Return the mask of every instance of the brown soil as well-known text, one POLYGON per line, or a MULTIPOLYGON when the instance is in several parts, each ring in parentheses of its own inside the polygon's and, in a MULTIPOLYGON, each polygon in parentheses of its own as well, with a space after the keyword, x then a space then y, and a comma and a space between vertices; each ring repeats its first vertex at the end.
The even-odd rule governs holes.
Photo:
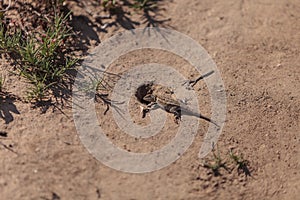
MULTIPOLYGON (((161 6, 167 9, 159 11, 161 20, 171 18, 160 25, 174 29, 191 37, 202 45, 214 59, 225 83, 227 95, 227 120, 218 144, 221 156, 228 160, 227 151, 231 149, 238 153, 242 153, 249 162, 250 176, 237 172, 236 168, 231 171, 220 170, 221 175, 216 176, 208 169, 203 167, 197 155, 207 127, 207 123, 201 123, 199 133, 190 148, 176 162, 161 170, 144 174, 131 174, 118 171, 107 167, 93 157, 83 146, 76 132, 70 102, 65 102, 65 106, 50 106, 44 114, 38 109, 20 99, 24 94, 26 84, 17 76, 8 72, 14 68, 2 57, 0 73, 6 76, 5 90, 6 98, 1 98, 0 145, 0 191, 1 199, 300 199, 300 156, 299 149, 300 138, 299 134, 300 126, 300 56, 300 0, 280 1, 267 0, 244 1, 230 0, 226 1, 208 0, 175 0, 163 2, 161 6)), ((112 25, 101 29, 105 21, 97 22, 97 16, 104 15, 92 1, 85 1, 84 5, 75 1, 67 1, 68 8, 74 12, 73 25, 82 40, 80 55, 90 51, 98 44, 118 31, 133 27, 145 27, 145 22, 138 25, 122 18, 106 19, 112 25)), ((170 117, 161 133, 153 138, 136 140, 122 133, 113 120, 111 110, 103 116, 106 106, 97 103, 99 122, 113 142, 122 148, 137 152, 145 152, 158 149, 169 141, 177 128, 170 117)), ((156 61, 179 69, 191 69, 187 62, 170 54, 148 50, 146 53, 138 51, 120 58, 111 66, 110 71, 117 73, 122 73, 138 64, 156 61)), ((203 81, 195 86, 204 114, 209 114, 210 104, 207 90, 203 81)), ((139 109, 137 103, 132 101, 133 109, 129 112, 138 123, 147 124, 149 119, 139 120, 138 115, 139 109)), ((197 77, 196 72, 192 70, 183 70, 186 77, 197 77)), ((130 18, 132 22, 141 20, 139 13, 132 12, 130 18)))

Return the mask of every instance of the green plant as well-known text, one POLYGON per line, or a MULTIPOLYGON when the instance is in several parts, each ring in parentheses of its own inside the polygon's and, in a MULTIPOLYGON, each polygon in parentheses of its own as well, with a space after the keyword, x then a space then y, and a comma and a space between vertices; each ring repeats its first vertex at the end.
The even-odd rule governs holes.
POLYGON ((80 90, 84 92, 86 95, 91 97, 92 98, 94 97, 95 102, 102 102, 105 106, 106 104, 106 110, 104 111, 104 115, 108 112, 110 107, 111 107, 115 108, 118 113, 123 112, 118 108, 117 104, 122 104, 125 102, 112 101, 109 97, 109 96, 108 92, 112 90, 113 88, 111 84, 110 86, 109 82, 114 81, 116 78, 120 78, 120 76, 116 74, 102 71, 104 77, 93 76, 95 77, 90 77, 90 81, 84 82, 81 87, 80 90))
POLYGON ((19 47, 21 40, 21 31, 19 31, 12 35, 8 34, 5 30, 5 28, 4 24, 0 22, 0 52, 5 53, 11 52, 15 52, 17 47, 19 47))
POLYGON ((30 99, 34 99, 41 100, 45 98, 46 96, 45 92, 49 86, 46 85, 42 82, 37 82, 34 86, 29 88, 27 92, 27 97, 30 101, 30 99))
POLYGON ((156 1, 157 0, 134 0, 134 2, 133 7, 139 9, 148 9, 153 8, 157 6, 156 1))
POLYGON ((249 163, 249 161, 244 159, 242 153, 240 156, 235 154, 234 154, 232 150, 230 150, 229 155, 232 160, 233 161, 236 166, 237 164, 237 168, 239 175, 241 172, 245 173, 246 176, 251 176, 251 175, 250 171, 248 167, 249 163))
POLYGON ((214 175, 217 176, 221 175, 220 173, 220 169, 222 168, 226 170, 227 171, 228 171, 228 167, 226 166, 226 162, 224 161, 223 160, 220 155, 220 154, 219 150, 217 156, 214 149, 213 151, 213 159, 212 161, 208 163, 209 162, 205 162, 203 165, 203 167, 210 169, 211 169, 214 175))
POLYGON ((66 71, 73 67, 77 60, 78 59, 72 59, 65 55, 61 48, 65 40, 70 34, 70 29, 67 28, 66 23, 68 15, 55 15, 53 25, 49 26, 46 32, 42 33, 32 34, 26 37, 21 37, 21 31, 19 30, 14 34, 12 34, 5 32, 4 25, 1 25, 0 34, 0 49, 5 52, 17 54, 19 58, 18 71, 19 75, 25 77, 33 86, 29 88, 27 93, 29 101, 33 100, 42 101, 50 94, 51 87, 63 81, 63 80, 66 75, 66 71))

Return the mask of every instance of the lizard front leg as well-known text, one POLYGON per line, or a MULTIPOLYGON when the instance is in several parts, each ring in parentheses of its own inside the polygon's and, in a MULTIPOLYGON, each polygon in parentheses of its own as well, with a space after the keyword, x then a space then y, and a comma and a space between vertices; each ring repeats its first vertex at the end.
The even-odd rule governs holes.
POLYGON ((140 106, 142 115, 142 118, 145 118, 146 117, 146 113, 150 112, 150 110, 153 110, 158 108, 159 107, 156 102, 152 102, 150 103, 146 106, 140 106))
POLYGON ((146 117, 146 113, 150 111, 149 108, 148 108, 145 106, 140 106, 140 111, 142 114, 142 118, 145 118, 146 117))

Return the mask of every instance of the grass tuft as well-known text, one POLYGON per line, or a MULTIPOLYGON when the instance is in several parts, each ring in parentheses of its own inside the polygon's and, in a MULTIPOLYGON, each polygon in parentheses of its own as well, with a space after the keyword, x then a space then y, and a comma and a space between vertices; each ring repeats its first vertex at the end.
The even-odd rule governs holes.
POLYGON ((220 155, 220 154, 219 150, 217 155, 215 152, 215 150, 213 150, 213 159, 209 163, 207 162, 203 163, 203 167, 210 169, 211 169, 214 175, 214 176, 218 176, 221 175, 220 170, 222 168, 226 170, 227 171, 228 171, 228 167, 226 166, 226 162, 224 161, 223 160, 220 155))
POLYGON ((62 47, 66 38, 70 35, 70 29, 67 28, 66 24, 69 14, 65 15, 55 15, 54 19, 54 23, 47 28, 46 32, 33 34, 26 36, 22 36, 20 29, 14 34, 8 33, 2 23, 0 27, 0 50, 6 53, 15 55, 19 59, 17 68, 18 70, 18 74, 26 78, 32 85, 32 87, 28 88, 27 95, 28 100, 42 101, 46 98, 50 96, 52 86, 61 82, 66 75, 67 70, 71 69, 78 60, 66 56, 62 51, 62 47))
POLYGON ((134 8, 142 10, 147 9, 149 9, 157 7, 157 5, 156 0, 135 0, 133 6, 134 8))
POLYGON ((242 153, 240 156, 233 153, 232 150, 230 150, 229 155, 232 160, 237 167, 238 174, 244 173, 247 176, 251 176, 251 175, 250 171, 248 167, 249 165, 249 161, 244 159, 242 153))

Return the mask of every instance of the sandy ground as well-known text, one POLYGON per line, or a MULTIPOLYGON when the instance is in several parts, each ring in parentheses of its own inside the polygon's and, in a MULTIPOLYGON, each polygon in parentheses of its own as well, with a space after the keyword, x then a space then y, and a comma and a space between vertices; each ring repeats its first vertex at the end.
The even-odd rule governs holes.
MULTIPOLYGON (((176 162, 161 170, 144 174, 131 174, 118 171, 107 167, 93 157, 83 146, 78 136, 73 120, 71 105, 68 101, 62 111, 51 107, 45 114, 18 99, 9 98, 2 99, 0 127, 1 132, 7 132, 7 136, 1 134, 0 141, 14 152, 0 145, 0 191, 1 199, 298 199, 300 194, 300 155, 299 151, 300 75, 300 1, 296 0, 283 1, 263 0, 248 1, 238 0, 219 1, 215 0, 175 0, 163 2, 166 10, 161 12, 161 18, 171 18, 164 25, 186 34, 198 42, 205 48, 215 61, 225 84, 227 95, 227 121, 217 145, 223 157, 231 147, 236 152, 242 153, 249 162, 250 176, 239 174, 234 170, 229 173, 222 169, 220 176, 214 176, 209 169, 203 168, 197 156, 203 137, 208 125, 204 122, 199 128, 199 133, 190 148, 176 162)), ((106 116, 102 114, 106 107, 100 103, 97 106, 100 125, 105 129, 113 143, 127 149, 143 152, 159 148, 169 141, 176 129, 171 118, 159 135, 148 140, 135 140, 121 132, 113 120, 110 110, 106 116)), ((149 51, 143 52, 136 52, 118 59, 109 70, 115 73, 122 73, 137 64, 156 61, 173 66, 176 70, 191 68, 186 62, 167 53, 149 51)), ((124 30, 124 26, 120 25, 107 28, 108 33, 101 32, 94 27, 87 27, 81 35, 90 43, 86 49, 91 52, 97 44, 117 31, 124 30)), ((2 58, 1 73, 6 74, 6 91, 21 97, 24 91, 24 83, 19 81, 17 77, 6 72, 11 68, 2 58)), ((195 87, 205 114, 209 114, 210 104, 206 85, 202 82, 195 87)), ((84 19, 85 9, 77 7, 74 2, 69 2, 69 6, 78 20, 84 19)), ((198 75, 192 70, 184 70, 185 76, 190 77, 198 75)), ((131 111, 133 118, 137 119, 138 106, 134 106, 131 111)), ((149 123, 147 117, 143 123, 149 123)))

